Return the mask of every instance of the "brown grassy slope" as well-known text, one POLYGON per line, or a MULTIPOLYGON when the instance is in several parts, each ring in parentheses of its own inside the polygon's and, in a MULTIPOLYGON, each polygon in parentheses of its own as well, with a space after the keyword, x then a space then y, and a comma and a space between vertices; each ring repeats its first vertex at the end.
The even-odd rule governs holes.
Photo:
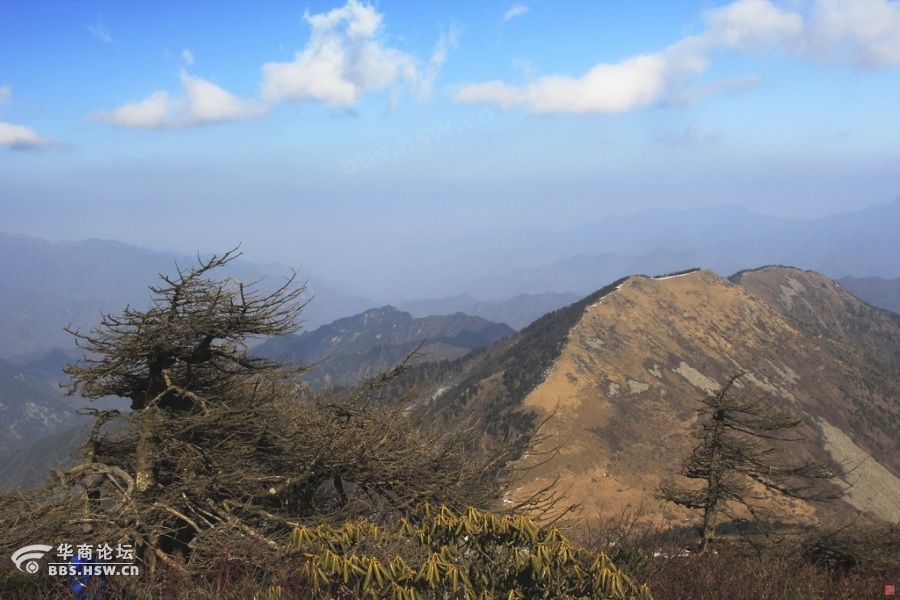
POLYGON ((843 368, 835 377, 824 377, 823 381, 835 387, 845 401, 834 406, 823 406, 824 416, 832 420, 834 425, 853 432, 852 436, 870 453, 896 475, 900 475, 900 398, 900 315, 872 307, 854 297, 838 284, 816 273, 781 267, 771 267, 737 274, 733 279, 753 295, 784 315, 786 320, 813 334, 818 349, 824 354, 840 362, 843 368))
MULTIPOLYGON (((617 513, 625 507, 646 504, 650 513, 673 522, 693 515, 653 499, 653 491, 663 477, 673 476, 692 443, 688 432, 698 400, 735 372, 749 371, 745 385, 810 416, 803 432, 811 441, 806 450, 816 453, 824 447, 820 419, 841 431, 864 450, 886 456, 892 453, 882 433, 866 426, 859 414, 875 406, 888 407, 898 396, 897 374, 884 374, 882 365, 867 359, 851 345, 832 340, 823 333, 808 331, 805 325, 749 291, 710 272, 702 271, 665 279, 631 277, 620 288, 589 307, 572 330, 557 362, 543 381, 525 400, 524 406, 545 415, 556 409, 556 415, 547 426, 548 443, 562 446, 558 457, 533 471, 534 481, 518 491, 515 496, 559 475, 572 500, 581 504, 583 516, 617 513), (862 388, 852 383, 865 373, 882 381, 870 396, 847 398, 862 388)), ((883 470, 883 479, 866 488, 876 495, 900 494, 900 480, 883 470)), ((876 511, 878 506, 899 506, 891 501, 867 504, 859 499, 860 508, 876 511)), ((784 501, 784 507, 796 513, 810 513, 810 508, 784 501)), ((883 460, 895 476, 900 470, 895 450, 892 460, 883 460)), ((823 278, 792 270, 786 276, 801 277, 823 278)), ((774 285, 780 285, 777 274, 764 272, 774 285)), ((898 412, 895 400, 889 416, 895 419, 898 412)), ((889 510, 885 518, 898 518, 889 510)))

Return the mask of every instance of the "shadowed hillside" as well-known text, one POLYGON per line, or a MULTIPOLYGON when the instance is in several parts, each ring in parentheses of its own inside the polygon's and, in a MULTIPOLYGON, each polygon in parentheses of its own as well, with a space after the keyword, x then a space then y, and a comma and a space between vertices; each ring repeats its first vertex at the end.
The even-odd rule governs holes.
POLYGON ((838 282, 859 298, 874 306, 900 314, 900 279, 885 279, 878 277, 842 277, 838 282))
POLYGON ((304 377, 308 381, 320 382, 326 379, 335 385, 351 385, 364 380, 385 369, 391 368, 411 353, 418 352, 417 360, 431 362, 455 359, 475 349, 487 346, 515 332, 504 323, 493 323, 484 319, 459 313, 447 316, 431 316, 414 319, 410 314, 390 306, 386 306, 341 319, 312 331, 269 340, 255 349, 257 355, 270 357, 286 362, 315 363, 317 367, 304 377))
POLYGON ((19 448, 72 424, 76 421, 74 409, 64 398, 45 389, 44 382, 31 380, 23 371, 8 362, 0 359, 0 433, 0 454, 19 448))

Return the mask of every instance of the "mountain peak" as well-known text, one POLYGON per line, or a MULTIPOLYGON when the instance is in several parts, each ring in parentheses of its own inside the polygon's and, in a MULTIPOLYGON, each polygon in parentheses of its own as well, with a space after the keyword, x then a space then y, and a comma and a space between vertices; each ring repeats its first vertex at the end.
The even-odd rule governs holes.
POLYGON ((384 306, 370 309, 363 312, 360 316, 364 321, 376 318, 380 318, 403 319, 412 318, 410 314, 390 305, 386 305, 384 306))
POLYGON ((309 332, 269 340, 254 349, 256 353, 291 362, 319 363, 309 377, 318 380, 326 376, 335 384, 349 384, 364 379, 380 368, 390 368, 411 353, 418 351, 423 360, 432 361, 457 358, 473 349, 483 347, 515 332, 509 326, 488 321, 480 317, 473 317, 460 312, 453 315, 414 318, 408 313, 391 306, 382 306, 340 319, 309 332))
MULTIPOLYGON (((900 518, 900 448, 895 433, 900 413, 894 399, 900 395, 900 319, 863 303, 820 274, 786 267, 769 267, 744 273, 730 281, 706 269, 661 277, 630 276, 553 315, 540 319, 511 341, 492 369, 483 369, 467 388, 484 390, 473 400, 496 406, 502 397, 511 398, 515 374, 539 372, 520 394, 519 407, 540 417, 552 415, 544 430, 548 447, 561 445, 559 454, 546 464, 535 466, 532 483, 522 489, 523 494, 555 476, 587 513, 618 513, 627 506, 646 505, 651 514, 677 520, 690 515, 654 500, 653 491, 662 479, 675 475, 691 443, 689 433, 699 401, 734 374, 746 372, 741 389, 802 413, 808 419, 801 432, 810 441, 805 449, 814 454, 826 452, 833 458, 863 455, 885 467, 878 479, 858 486, 883 498, 878 502, 850 496, 856 507, 891 520, 900 518), (536 363, 534 357, 550 351, 557 348, 549 363, 536 363), (498 390, 499 377, 507 385, 505 393, 498 390), (530 350, 512 358, 521 345, 530 350)), ((784 508, 814 519, 810 506, 785 502, 784 508)))

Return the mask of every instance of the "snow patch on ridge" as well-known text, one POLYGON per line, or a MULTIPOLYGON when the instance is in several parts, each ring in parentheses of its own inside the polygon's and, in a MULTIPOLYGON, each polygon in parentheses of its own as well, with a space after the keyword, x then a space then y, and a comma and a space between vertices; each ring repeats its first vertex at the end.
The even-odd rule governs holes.
POLYGON ((615 292, 620 291, 627 281, 619 285, 613 290, 611 291, 596 302, 588 306, 588 308, 593 308, 601 304, 603 300, 604 300, 610 295, 615 292))

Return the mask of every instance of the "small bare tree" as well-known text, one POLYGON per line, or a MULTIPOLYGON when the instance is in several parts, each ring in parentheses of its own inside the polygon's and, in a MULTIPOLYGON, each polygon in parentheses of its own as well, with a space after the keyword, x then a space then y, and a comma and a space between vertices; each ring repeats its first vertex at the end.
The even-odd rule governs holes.
POLYGON ((787 457, 786 445, 805 441, 794 433, 803 420, 789 411, 775 407, 760 396, 754 396, 744 391, 735 392, 734 387, 743 373, 733 376, 717 391, 703 400, 698 412, 699 419, 692 435, 699 441, 682 465, 681 473, 684 477, 702 482, 700 487, 688 487, 666 480, 656 492, 659 498, 703 512, 702 541, 704 552, 715 535, 715 529, 722 515, 737 518, 731 507, 737 505, 745 507, 759 525, 765 522, 766 504, 770 492, 804 500, 834 499, 841 496, 839 488, 830 482, 839 474, 824 462, 810 458, 800 461, 792 461, 787 457))

